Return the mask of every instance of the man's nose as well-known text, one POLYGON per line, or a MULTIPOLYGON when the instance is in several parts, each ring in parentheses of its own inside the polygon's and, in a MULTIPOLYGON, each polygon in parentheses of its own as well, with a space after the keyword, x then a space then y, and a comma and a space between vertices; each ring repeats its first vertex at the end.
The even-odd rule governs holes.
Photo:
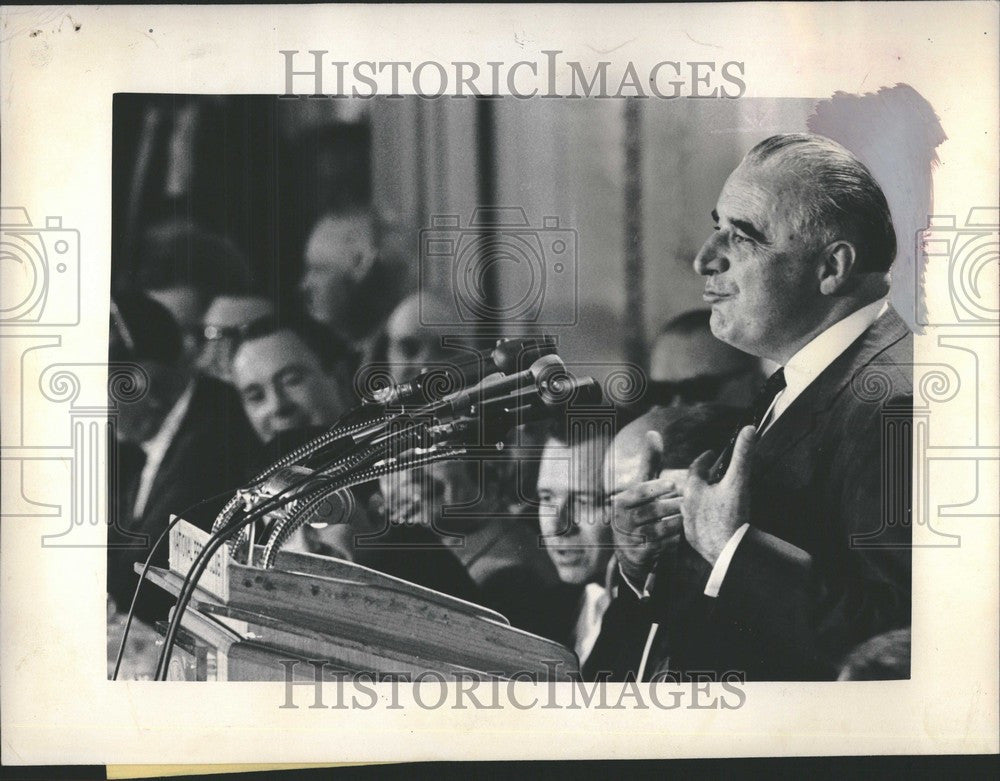
POLYGON ((729 267, 723 251, 721 232, 714 232, 711 236, 706 240, 693 261, 693 269, 700 275, 710 275, 723 272, 729 267))
POLYGON ((579 533, 579 529, 575 521, 575 514, 573 511, 573 503, 568 498, 560 504, 558 510, 558 535, 565 537, 571 537, 579 533))
POLYGON ((284 390, 279 387, 275 387, 269 395, 269 411, 272 416, 286 418, 294 414, 296 409, 295 405, 284 390))

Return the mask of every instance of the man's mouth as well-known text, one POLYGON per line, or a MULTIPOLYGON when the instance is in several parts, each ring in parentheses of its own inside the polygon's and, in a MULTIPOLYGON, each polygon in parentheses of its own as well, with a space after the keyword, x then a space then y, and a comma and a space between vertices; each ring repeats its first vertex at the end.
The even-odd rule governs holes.
POLYGON ((287 417, 280 419, 271 421, 270 424, 271 429, 276 432, 282 432, 291 431, 308 426, 309 420, 303 416, 299 415, 294 417, 287 417))
POLYGON ((732 294, 728 294, 706 289, 703 293, 703 300, 709 303, 714 304, 732 297, 732 294))
POLYGON ((557 563, 566 566, 572 566, 582 563, 585 557, 585 551, 569 548, 553 548, 550 549, 557 563))

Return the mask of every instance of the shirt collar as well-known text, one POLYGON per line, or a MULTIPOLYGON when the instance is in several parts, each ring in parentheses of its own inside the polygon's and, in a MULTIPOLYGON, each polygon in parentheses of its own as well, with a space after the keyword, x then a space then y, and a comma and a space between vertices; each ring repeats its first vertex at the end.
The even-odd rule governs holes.
POLYGON ((194 379, 188 385, 165 417, 159 429, 155 435, 141 445, 147 457, 147 462, 153 458, 154 454, 162 454, 167 448, 177 432, 190 404, 194 388, 194 379))
POLYGON ((810 383, 840 355, 888 309, 888 299, 880 299, 857 310, 820 333, 793 355, 784 367, 787 395, 800 391, 810 383))

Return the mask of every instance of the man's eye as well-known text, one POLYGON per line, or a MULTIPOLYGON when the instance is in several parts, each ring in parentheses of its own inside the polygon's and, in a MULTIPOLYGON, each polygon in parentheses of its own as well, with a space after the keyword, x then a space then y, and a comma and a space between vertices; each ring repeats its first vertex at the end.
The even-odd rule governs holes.
POLYGON ((257 390, 248 390, 243 392, 242 396, 245 403, 253 405, 261 403, 263 399, 263 393, 257 390))
POLYGON ((302 371, 292 370, 285 373, 282 378, 284 385, 299 385, 304 379, 304 375, 302 371))
POLYGON ((733 233, 733 239, 734 243, 750 243, 753 241, 748 237, 738 233, 733 233))

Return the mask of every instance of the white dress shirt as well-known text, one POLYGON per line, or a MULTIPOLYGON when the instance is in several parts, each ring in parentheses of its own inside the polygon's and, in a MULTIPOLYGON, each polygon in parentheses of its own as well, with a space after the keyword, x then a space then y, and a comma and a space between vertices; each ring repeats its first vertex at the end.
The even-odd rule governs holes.
MULTIPOLYGON (((784 367, 786 386, 776 397, 763 420, 760 433, 764 434, 779 416, 784 413, 799 395, 889 308, 887 299, 880 299, 855 311, 816 336, 791 357, 784 367)), ((713 568, 704 592, 707 596, 717 597, 732 559, 750 524, 743 524, 735 532, 721 552, 713 568)))
POLYGON ((611 599, 611 590, 597 583, 589 583, 584 587, 583 602, 577 621, 574 633, 574 648, 581 666, 593 649, 601 630, 603 616, 609 606, 611 599))
POLYGON ((157 471, 187 412, 194 391, 194 380, 192 380, 165 417, 157 433, 141 445, 147 458, 141 474, 132 515, 137 518, 142 514, 148 499, 157 471))

